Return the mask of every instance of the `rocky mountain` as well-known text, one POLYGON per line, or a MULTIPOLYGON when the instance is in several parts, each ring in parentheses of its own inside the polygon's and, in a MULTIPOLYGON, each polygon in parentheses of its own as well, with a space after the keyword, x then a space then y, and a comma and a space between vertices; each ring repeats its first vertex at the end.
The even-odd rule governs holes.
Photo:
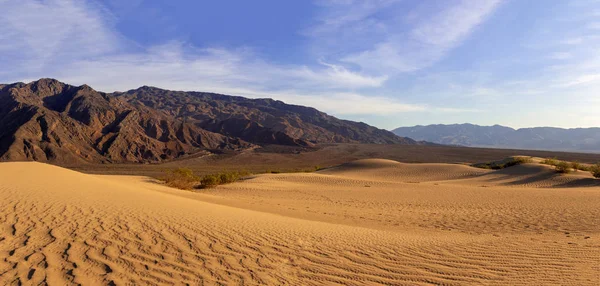
POLYGON ((423 140, 440 144, 480 147, 506 148, 563 151, 600 152, 600 128, 582 128, 568 129, 548 127, 542 127, 515 129, 508 127, 498 125, 490 126, 482 126, 470 124, 455 124, 451 125, 431 125, 425 126, 403 127, 395 129, 391 131, 400 136, 408 136, 416 140, 423 140))
POLYGON ((241 138, 254 143, 263 144, 289 144, 308 145, 318 143, 365 143, 388 144, 415 144, 413 140, 406 138, 401 138, 388 131, 376 128, 363 123, 337 119, 313 108, 288 104, 272 99, 253 99, 209 93, 172 91, 149 87, 141 88, 114 95, 137 106, 142 106, 161 111, 173 117, 184 119, 208 130, 241 138))
POLYGON ((291 105, 269 99, 250 99, 207 93, 170 91, 149 87, 143 87, 123 93, 105 93, 96 91, 87 85, 73 86, 51 79, 41 79, 31 83, 0 84, 0 160, 33 160, 63 163, 72 162, 112 163, 121 162, 157 162, 204 153, 245 150, 271 144, 298 146, 310 146, 320 143, 358 142, 367 143, 416 144, 412 139, 398 137, 390 132, 372 127, 363 123, 341 120, 311 108, 291 105))

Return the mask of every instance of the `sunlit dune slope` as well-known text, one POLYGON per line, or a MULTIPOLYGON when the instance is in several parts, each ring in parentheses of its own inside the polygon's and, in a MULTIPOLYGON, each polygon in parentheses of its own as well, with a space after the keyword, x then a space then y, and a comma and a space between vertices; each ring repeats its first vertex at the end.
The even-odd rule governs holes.
POLYGON ((596 188, 532 188, 509 186, 481 187, 469 181, 502 174, 458 165, 410 165, 378 160, 368 160, 310 174, 262 175, 207 191, 191 192, 170 189, 143 177, 92 176, 38 163, 1 163, 0 171, 0 284, 99 285, 150 284, 307 285, 381 285, 548 284, 594 285, 600 283, 600 191, 596 188))

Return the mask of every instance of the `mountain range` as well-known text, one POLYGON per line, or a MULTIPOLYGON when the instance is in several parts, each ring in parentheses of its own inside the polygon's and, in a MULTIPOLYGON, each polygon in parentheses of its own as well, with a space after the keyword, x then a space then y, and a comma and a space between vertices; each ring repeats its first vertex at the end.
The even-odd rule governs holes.
POLYGON ((29 83, 0 84, 0 161, 32 160, 61 163, 71 162, 106 163, 144 163, 161 162, 183 157, 221 152, 250 150, 267 145, 284 145, 310 148, 316 144, 331 143, 421 144, 411 139, 399 137, 390 132, 362 123, 339 119, 309 107, 286 104, 272 99, 251 99, 212 93, 173 91, 146 86, 124 92, 105 93, 97 91, 87 85, 72 86, 53 79, 42 79, 29 83))
POLYGON ((418 140, 423 140, 439 144, 478 147, 545 150, 558 151, 600 152, 600 128, 579 128, 569 129, 550 127, 539 127, 515 129, 508 127, 498 125, 490 126, 482 126, 471 124, 461 124, 443 125, 434 125, 406 127, 402 127, 392 130, 397 136, 406 136, 418 140))

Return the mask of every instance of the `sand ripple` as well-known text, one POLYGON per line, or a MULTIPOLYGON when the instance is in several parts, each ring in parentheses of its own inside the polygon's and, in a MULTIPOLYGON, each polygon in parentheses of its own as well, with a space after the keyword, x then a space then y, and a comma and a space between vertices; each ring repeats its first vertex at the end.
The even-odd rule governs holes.
MULTIPOLYGON (((461 206, 457 198, 447 205, 440 199, 395 213, 382 207, 385 200, 368 200, 352 193, 373 191, 371 197, 383 195, 386 191, 415 189, 419 193, 423 183, 398 183, 366 177, 348 178, 346 174, 326 174, 268 175, 198 194, 168 189, 138 177, 106 177, 86 175, 47 165, 32 163, 2 163, 0 170, 0 284, 5 285, 217 285, 383 285, 546 284, 597 285, 600 281, 600 252, 598 216, 598 189, 574 191, 585 198, 557 195, 546 201, 550 206, 527 204, 511 206, 494 195, 477 211, 476 202, 486 202, 486 196, 476 196, 461 206), (334 218, 327 221, 328 214, 302 215, 286 208, 304 208, 307 201, 313 208, 330 207, 326 213, 338 215, 345 210, 356 211, 357 221, 334 218), (547 224, 540 235, 537 231, 516 231, 521 222, 547 224), (387 229, 371 218, 378 217, 380 213, 390 211, 392 223, 387 229), (342 189, 351 195, 346 207, 332 207, 342 189), (304 192, 285 201, 272 195, 278 190, 289 195, 295 190, 304 192), (504 226, 484 226, 494 220, 494 214, 506 220, 504 226), (380 187, 364 187, 365 182, 379 182, 380 187), (553 201, 565 198, 566 209, 553 201), (437 215, 427 214, 437 207, 437 215), (247 201, 248 207, 235 199, 247 201), (260 208, 270 206, 270 212, 260 208), (373 222, 373 228, 364 222, 373 222), (564 229, 573 229, 568 235, 564 229)), ((460 190, 447 186, 443 192, 461 196, 460 190)), ((403 202, 402 197, 388 197, 387 201, 403 202)), ((457 174, 478 175, 458 169, 457 174)), ((441 187, 428 182, 428 188, 441 187)), ((407 198, 414 202, 418 197, 407 198)))

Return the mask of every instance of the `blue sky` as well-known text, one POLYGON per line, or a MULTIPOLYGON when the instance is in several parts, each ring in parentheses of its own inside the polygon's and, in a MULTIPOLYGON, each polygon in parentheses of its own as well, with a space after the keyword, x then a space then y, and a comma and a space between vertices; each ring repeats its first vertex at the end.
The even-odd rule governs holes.
POLYGON ((30 81, 43 77, 52 77, 75 85, 88 84, 103 92, 122 91, 148 85, 177 90, 208 91, 250 97, 270 97, 290 103, 312 106, 341 118, 363 121, 385 129, 421 124, 448 123, 500 124, 515 127, 545 126, 574 127, 600 127, 600 0, 313 0, 198 1, 194 0, 161 1, 157 0, 0 0, 0 82, 30 81))

